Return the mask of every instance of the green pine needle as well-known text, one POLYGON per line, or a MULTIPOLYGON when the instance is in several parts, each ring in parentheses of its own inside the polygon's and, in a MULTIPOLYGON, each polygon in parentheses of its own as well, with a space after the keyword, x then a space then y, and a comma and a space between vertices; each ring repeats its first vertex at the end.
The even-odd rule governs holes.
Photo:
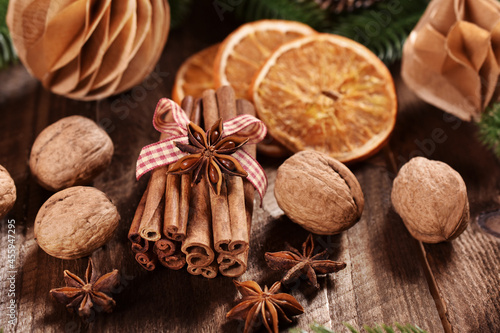
POLYGON ((171 28, 174 29, 180 26, 189 15, 191 12, 193 1, 191 0, 169 0, 169 3, 171 11, 171 28))
POLYGON ((383 323, 382 328, 388 333, 395 333, 395 331, 390 327, 384 324, 383 323))
MULTIPOLYGON (((262 19, 283 19, 302 22, 316 29, 321 30, 327 27, 328 13, 324 10, 320 9, 319 5, 312 1, 303 1, 303 2, 287 0, 240 0, 239 4, 231 7, 226 7, 229 9, 234 8, 236 17, 247 22, 262 19)), ((231 3, 231 0, 217 0, 220 4, 231 3)))
POLYGON ((0 0, 0 28, 5 28, 7 27, 6 22, 6 16, 8 5, 9 0, 0 0))
POLYGON ((299 328, 292 328, 291 330, 290 328, 288 332, 291 333, 307 333, 307 332, 299 328))
POLYGON ((319 324, 315 323, 311 325, 310 326, 311 330, 312 329, 314 333, 335 333, 335 332, 319 324))
POLYGON ((347 327, 351 333, 358 333, 358 332, 354 327, 349 324, 344 322, 343 325, 347 327))
POLYGON ((17 61, 17 56, 14 49, 9 33, 6 23, 6 16, 8 4, 8 0, 0 0, 0 70, 4 69, 13 64, 17 61))
POLYGON ((500 158, 500 102, 498 102, 493 104, 484 111, 478 124, 479 130, 479 137, 483 144, 489 148, 500 158))
MULTIPOLYGON (((366 325, 363 326, 364 331, 368 333, 396 333, 396 331, 388 325, 382 324, 381 326, 377 325, 373 327, 366 325)), ((408 324, 404 326, 398 323, 393 324, 399 329, 400 333, 427 333, 426 331, 416 326, 408 324)), ((315 323, 309 326, 314 333, 335 333, 335 332, 319 324, 315 323)), ((342 324, 352 333, 361 333, 351 325, 345 322, 342 324)), ((306 333, 308 332, 298 328, 289 330, 289 333, 306 333)))
MULTIPOLYGON (((352 13, 334 15, 325 9, 321 9, 318 4, 311 0, 237 0, 214 0, 214 6, 216 5, 225 12, 234 12, 237 17, 245 21, 251 21, 268 18, 274 18, 292 20, 302 22, 320 31, 335 33, 358 41, 365 45, 387 63, 391 63, 401 58, 403 44, 406 38, 421 16, 427 5, 428 0, 403 0, 398 2, 396 7, 392 1, 383 1, 365 10, 358 10, 352 13), (380 13, 389 13, 388 18, 381 18, 380 13)), ((15 62, 17 58, 5 22, 5 15, 7 8, 8 0, 0 0, 0 68, 4 68, 15 62)), ((194 4, 192 0, 170 0, 171 12, 171 25, 173 29, 180 26, 189 14, 194 4)))
POLYGON ((403 44, 407 37, 418 21, 428 5, 428 0, 403 0, 395 3, 391 1, 382 1, 367 9, 357 11, 350 13, 333 14, 326 9, 321 9, 314 1, 298 0, 241 0, 237 6, 229 6, 229 0, 215 0, 226 5, 228 10, 235 10, 237 17, 246 21, 276 18, 303 22, 320 31, 338 34, 355 40, 363 44, 373 51, 381 59, 388 64, 401 59, 403 44))
POLYGON ((367 9, 346 15, 342 14, 333 18, 329 32, 341 35, 357 41, 363 44, 373 51, 378 57, 388 64, 401 59, 403 46, 406 39, 424 12, 428 4, 428 0, 404 0, 398 2, 396 7, 392 1, 382 1, 367 9))

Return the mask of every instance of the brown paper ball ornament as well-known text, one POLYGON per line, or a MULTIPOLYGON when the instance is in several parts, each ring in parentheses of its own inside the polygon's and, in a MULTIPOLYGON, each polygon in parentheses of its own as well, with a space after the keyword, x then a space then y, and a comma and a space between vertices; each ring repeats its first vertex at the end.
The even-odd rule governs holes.
POLYGON ((55 93, 76 99, 93 100, 107 97, 126 90, 141 82, 154 68, 160 56, 167 39, 170 23, 170 10, 167 0, 10 0, 7 15, 7 21, 16 50, 21 60, 31 74, 42 82, 43 86, 55 93))

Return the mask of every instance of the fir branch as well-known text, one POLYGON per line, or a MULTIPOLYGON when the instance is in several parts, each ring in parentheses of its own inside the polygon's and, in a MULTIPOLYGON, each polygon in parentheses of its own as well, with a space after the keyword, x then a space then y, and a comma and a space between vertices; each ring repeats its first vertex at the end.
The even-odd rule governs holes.
POLYGON ((14 47, 12 43, 6 23, 6 16, 8 5, 8 0, 0 0, 0 70, 5 68, 13 64, 17 61, 17 56, 15 52, 14 47))
POLYGON ((500 158, 500 102, 496 102, 498 103, 494 103, 484 111, 478 124, 479 134, 479 138, 482 143, 494 152, 496 156, 500 158))
POLYGON ((9 0, 0 0, 0 28, 7 28, 6 21, 6 16, 8 5, 9 0))
POLYGON ((171 13, 171 23, 170 25, 172 29, 179 27, 189 15, 191 12, 193 1, 191 0, 169 0, 169 2, 171 13))
MULTIPOLYGON (((333 14, 326 9, 322 9, 315 1, 295 0, 241 0, 240 4, 236 6, 236 14, 237 18, 247 21, 276 18, 303 22, 320 31, 338 34, 355 40, 365 45, 381 58, 385 62, 389 64, 401 58, 403 45, 407 37, 418 21, 428 5, 429 0, 417 0, 381 1, 368 8, 348 13, 333 14)), ((223 2, 228 0, 216 0, 223 2)))
POLYGON ((384 1, 380 2, 369 8, 364 10, 349 14, 338 15, 332 19, 331 27, 327 31, 350 38, 363 44, 373 51, 378 57, 388 64, 401 59, 403 45, 407 37, 414 27, 424 12, 428 4, 428 0, 399 0, 399 6, 394 6, 394 2, 384 1))
MULTIPOLYGON (((363 327, 364 331, 368 333, 397 333, 392 327, 384 324, 380 326, 378 325, 371 327, 365 324, 363 327)), ((427 333, 426 331, 416 326, 408 324, 404 326, 398 323, 395 323, 394 326, 396 326, 400 333, 427 333)), ((327 328, 319 324, 315 323, 309 326, 314 333, 335 333, 334 331, 327 328)), ((343 325, 352 333, 361 333, 355 329, 352 325, 344 322, 343 325)), ((290 333, 307 333, 306 331, 297 328, 289 330, 290 333)))
MULTIPOLYGON (((235 14, 237 18, 247 22, 262 19, 283 19, 302 22, 318 30, 322 30, 327 27, 328 17, 328 13, 322 9, 313 1, 303 1, 303 2, 288 0, 241 0, 239 5, 235 6, 235 14)), ((222 2, 228 0, 218 0, 222 2)))
POLYGON ((317 323, 313 323, 315 324, 310 325, 310 328, 314 331, 312 332, 319 333, 335 333, 335 332, 317 323))
POLYGON ((346 323, 343 323, 345 327, 346 326, 348 328, 351 333, 358 333, 358 332, 355 328, 350 325, 346 323))

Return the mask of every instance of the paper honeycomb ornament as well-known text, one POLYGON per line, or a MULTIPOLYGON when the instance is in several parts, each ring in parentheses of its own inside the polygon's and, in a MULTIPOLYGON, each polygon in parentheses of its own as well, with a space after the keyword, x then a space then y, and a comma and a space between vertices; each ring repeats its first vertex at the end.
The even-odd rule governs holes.
POLYGON ((141 82, 154 68, 160 56, 168 36, 170 21, 170 10, 167 0, 10 0, 7 16, 7 21, 16 50, 21 60, 31 74, 42 82, 43 86, 54 93, 81 100, 93 100, 107 97, 124 91, 141 82))
POLYGON ((432 0, 426 10, 404 44, 401 71, 401 76, 408 87, 421 99, 465 121, 479 121, 483 112, 491 103, 500 100, 500 2, 492 0, 432 0))

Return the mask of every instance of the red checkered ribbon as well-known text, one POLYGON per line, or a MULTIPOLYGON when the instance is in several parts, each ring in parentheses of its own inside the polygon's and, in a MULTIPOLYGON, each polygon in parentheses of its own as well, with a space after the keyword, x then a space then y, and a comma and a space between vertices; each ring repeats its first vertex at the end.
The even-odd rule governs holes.
MULTIPOLYGON (((178 104, 171 100, 163 97, 158 103, 154 114, 153 123, 154 127, 160 132, 166 134, 167 138, 161 141, 143 147, 139 156, 136 166, 136 178, 138 179, 146 173, 158 167, 171 164, 175 162, 187 154, 178 149, 173 142, 189 143, 187 135, 187 126, 190 121, 185 113, 178 104), (163 119, 168 112, 172 112, 174 122, 167 122, 163 119)), ((249 115, 241 115, 223 122, 223 136, 229 136, 241 131, 245 132, 244 136, 249 138, 248 144, 255 144, 263 140, 266 134, 267 130, 265 126, 261 121, 254 117, 249 115)), ((243 150, 239 149, 232 156, 237 159, 248 174, 246 179, 252 183, 262 198, 267 189, 267 178, 264 171, 257 161, 243 150)))

